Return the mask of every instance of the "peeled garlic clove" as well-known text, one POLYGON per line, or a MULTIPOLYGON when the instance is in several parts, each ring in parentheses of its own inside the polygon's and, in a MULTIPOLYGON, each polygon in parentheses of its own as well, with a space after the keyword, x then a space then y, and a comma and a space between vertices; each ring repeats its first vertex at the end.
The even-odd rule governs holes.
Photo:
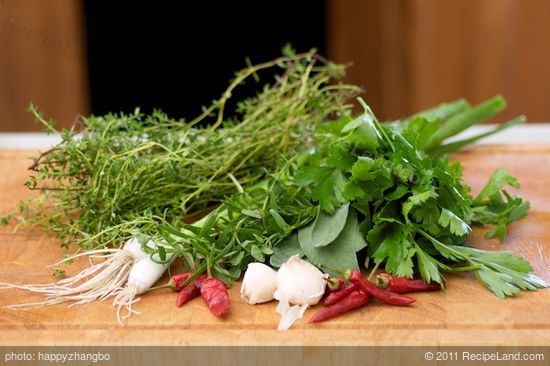
POLYGON ((325 292, 326 280, 326 275, 310 263, 300 258, 299 254, 291 257, 282 265, 277 273, 277 290, 274 295, 276 300, 287 299, 290 304, 303 305, 314 305, 318 303, 325 292))
POLYGON ((274 299, 274 294, 277 284, 277 272, 268 266, 262 263, 250 263, 247 268, 241 286, 240 293, 242 298, 249 304, 255 304, 268 302, 274 299))

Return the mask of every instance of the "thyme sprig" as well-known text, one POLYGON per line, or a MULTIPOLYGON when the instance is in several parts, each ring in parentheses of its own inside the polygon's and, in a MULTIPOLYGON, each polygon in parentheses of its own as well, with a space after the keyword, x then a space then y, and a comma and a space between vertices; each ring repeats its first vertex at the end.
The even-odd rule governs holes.
POLYGON ((37 195, 19 204, 18 226, 40 226, 57 236, 64 247, 74 242, 81 248, 89 249, 119 245, 136 231, 152 236, 158 231, 157 224, 164 221, 179 220, 202 214, 218 204, 221 199, 237 190, 236 181, 243 186, 253 185, 275 170, 277 157, 311 146, 314 127, 329 117, 350 109, 347 100, 359 91, 358 87, 337 83, 344 74, 344 67, 327 62, 312 51, 300 54, 289 53, 270 62, 249 66, 238 72, 223 95, 196 118, 189 122, 170 118, 158 110, 147 116, 137 109, 131 114, 112 114, 82 118, 80 128, 57 130, 54 121, 47 120, 33 104, 29 110, 48 132, 59 134, 63 140, 60 144, 38 155, 29 168, 33 174, 25 184, 29 189, 37 191, 37 195), (256 96, 239 102, 234 114, 228 116, 226 104, 237 87, 257 77, 266 69, 279 70, 270 86, 266 85, 256 96))

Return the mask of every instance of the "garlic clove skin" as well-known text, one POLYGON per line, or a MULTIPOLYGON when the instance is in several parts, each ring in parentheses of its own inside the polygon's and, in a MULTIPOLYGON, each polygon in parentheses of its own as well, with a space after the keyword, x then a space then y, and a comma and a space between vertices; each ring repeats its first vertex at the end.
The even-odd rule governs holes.
POLYGON ((274 295, 275 299, 279 300, 286 299, 290 304, 303 305, 314 305, 318 303, 325 292, 326 280, 327 275, 323 274, 320 270, 310 263, 300 258, 299 254, 291 257, 282 265, 277 273, 277 290, 274 295))
POLYGON ((250 304, 256 304, 268 302, 273 300, 277 285, 277 272, 270 267, 262 263, 253 262, 255 263, 249 263, 243 279, 240 290, 241 298, 250 304))
POLYGON ((308 304, 300 305, 294 305, 290 306, 288 299, 284 298, 279 300, 279 303, 276 308, 276 312, 280 314, 281 318, 277 328, 277 330, 282 331, 288 330, 292 326, 294 322, 302 318, 305 312, 309 305, 308 304))

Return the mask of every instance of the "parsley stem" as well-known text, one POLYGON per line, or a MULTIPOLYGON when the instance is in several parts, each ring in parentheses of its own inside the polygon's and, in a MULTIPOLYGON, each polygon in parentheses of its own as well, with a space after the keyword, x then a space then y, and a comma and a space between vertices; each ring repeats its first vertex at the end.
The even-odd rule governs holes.
POLYGON ((465 272, 478 270, 482 268, 482 265, 480 264, 471 264, 467 266, 453 267, 448 267, 450 268, 452 272, 465 272))

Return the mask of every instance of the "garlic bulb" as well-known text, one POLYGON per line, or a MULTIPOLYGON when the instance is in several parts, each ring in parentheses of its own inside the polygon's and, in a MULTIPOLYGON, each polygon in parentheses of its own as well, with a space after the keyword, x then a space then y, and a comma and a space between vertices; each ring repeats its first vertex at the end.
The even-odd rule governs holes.
POLYGON ((299 254, 291 257, 282 265, 277 273, 277 290, 275 293, 275 299, 279 300, 286 298, 290 304, 305 305, 303 304, 313 305, 317 304, 325 292, 326 280, 326 275, 310 263, 300 258, 299 254))
POLYGON ((277 285, 277 273, 270 267, 262 263, 250 263, 247 268, 241 286, 240 293, 242 298, 249 304, 255 304, 268 302, 274 299, 274 295, 277 285))
POLYGON ((314 305, 318 303, 325 292, 326 280, 327 276, 314 266, 308 262, 303 260, 297 255, 291 257, 282 265, 277 273, 277 289, 274 295, 275 299, 280 301, 275 311, 281 315, 281 319, 277 329, 281 331, 290 328, 295 321, 303 317, 305 311, 309 305, 314 305))

